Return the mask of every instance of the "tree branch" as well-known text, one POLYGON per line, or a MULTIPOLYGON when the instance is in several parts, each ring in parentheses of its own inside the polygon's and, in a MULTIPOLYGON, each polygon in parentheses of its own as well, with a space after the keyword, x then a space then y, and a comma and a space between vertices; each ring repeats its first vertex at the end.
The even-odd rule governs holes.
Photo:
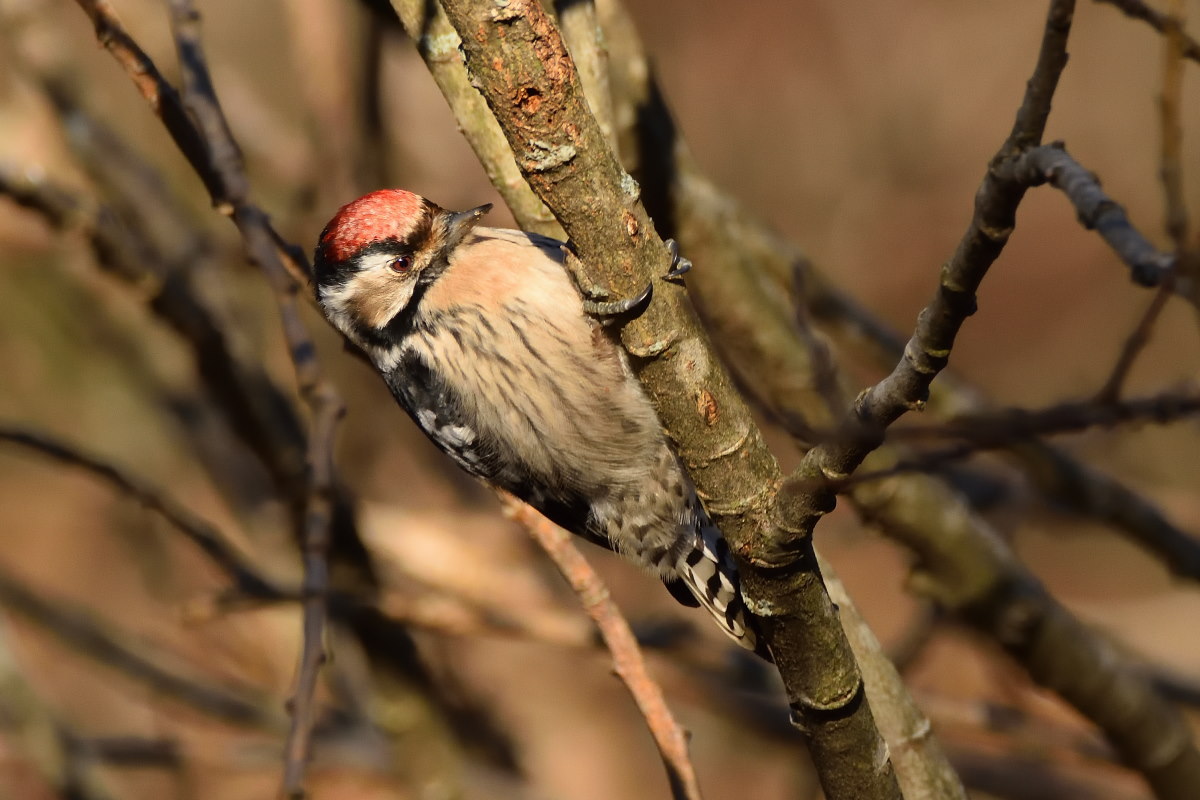
POLYGON ((847 634, 864 675, 865 684, 878 724, 888 743, 905 800, 967 800, 966 791, 933 733, 932 725, 908 692, 896 666, 891 662, 840 580, 832 574, 828 564, 821 558, 821 564, 827 588, 843 619, 847 634))
MULTIPOLYGON (((139 92, 162 122, 181 152, 205 185, 216 209, 227 216, 235 212, 231 200, 240 197, 229 190, 239 188, 239 182, 235 176, 222 175, 209 153, 210 144, 190 116, 178 92, 164 78, 150 58, 125 29, 108 0, 75 0, 93 22, 97 39, 113 56, 128 75, 139 92), (222 182, 228 177, 235 183, 231 188, 222 182)), ((263 221, 281 263, 299 284, 307 285, 311 272, 303 253, 288 246, 267 221, 263 221)), ((230 151, 221 154, 227 158, 230 151)))
POLYGON ((274 598, 282 593, 279 588, 246 565, 243 559, 216 528, 140 479, 97 457, 83 452, 73 446, 42 433, 6 423, 0 423, 0 440, 37 452, 58 462, 86 470, 156 513, 182 533, 234 580, 238 591, 255 598, 274 598))
POLYGON ((1109 428, 1123 424, 1142 422, 1168 424, 1200 413, 1200 397, 1195 390, 1164 392, 1132 400, 1101 402, 1094 399, 1056 404, 1042 409, 1030 410, 1016 408, 954 416, 944 423, 910 426, 889 432, 890 438, 908 440, 937 439, 962 439, 969 449, 963 455, 975 450, 1001 447, 1014 442, 1041 436, 1080 432, 1097 427, 1109 428))
POLYGON ((937 292, 918 316, 917 327, 905 348, 904 355, 888 376, 859 395, 834 438, 811 449, 784 488, 803 535, 810 534, 815 523, 834 506, 831 492, 802 489, 799 485, 824 478, 836 481, 847 478, 882 441, 885 429, 907 411, 924 409, 931 382, 947 364, 958 330, 976 308, 975 292, 1007 241, 1015 224, 1015 212, 1028 186, 996 169, 1012 156, 1040 143, 1055 87, 1067 60, 1066 45, 1074 10, 1074 0, 1055 0, 1051 3, 1037 66, 1029 82, 1011 134, 994 157, 976 196, 975 214, 953 257, 943 266, 937 292))
POLYGON ((899 796, 895 777, 863 693, 862 680, 807 541, 790 569, 767 572, 760 568, 773 562, 770 544, 775 535, 767 509, 779 470, 739 395, 714 356, 682 291, 659 280, 669 270, 669 257, 639 199, 638 187, 616 162, 584 100, 574 67, 555 29, 536 2, 521 0, 497 8, 449 0, 442 5, 460 38, 469 75, 487 100, 526 180, 564 227, 589 283, 619 297, 633 296, 653 280, 656 298, 645 315, 626 326, 621 334, 638 376, 650 396, 709 510, 741 558, 745 595, 763 622, 764 634, 787 688, 795 721, 806 734, 825 790, 830 797, 878 798, 899 796))
POLYGON ((1124 209, 1105 194, 1095 176, 1084 168, 1069 155, 1060 142, 1051 145, 1031 148, 997 165, 996 170, 1001 180, 1032 187, 1048 183, 1063 192, 1075 207, 1080 223, 1087 229, 1097 231, 1130 269, 1133 280, 1140 285, 1152 287, 1161 285, 1172 272, 1174 257, 1160 251, 1132 226, 1124 209))
POLYGON ((329 583, 328 555, 335 489, 333 450, 336 425, 345 408, 334 387, 324 379, 317 361, 315 347, 299 315, 296 296, 299 289, 276 251, 276 239, 264 211, 249 202, 249 183, 237 148, 213 88, 200 39, 199 15, 189 0, 170 0, 171 22, 183 76, 184 102, 201 135, 210 169, 220 179, 213 199, 217 209, 231 216, 242 235, 247 255, 263 272, 274 292, 300 394, 312 413, 307 455, 308 488, 304 526, 301 537, 304 568, 303 638, 296 691, 291 702, 293 722, 285 747, 283 792, 290 798, 304 797, 303 779, 315 716, 315 693, 319 669, 324 660, 324 629, 326 624, 329 583))
POLYGON ((62 601, 50 602, 7 573, 0 572, 0 605, 32 622, 78 652, 141 683, 171 699, 213 717, 233 724, 275 730, 282 727, 283 721, 262 698, 254 697, 249 690, 209 685, 194 677, 185 675, 165 665, 163 655, 152 652, 120 631, 112 629, 84 609, 72 606, 62 601))

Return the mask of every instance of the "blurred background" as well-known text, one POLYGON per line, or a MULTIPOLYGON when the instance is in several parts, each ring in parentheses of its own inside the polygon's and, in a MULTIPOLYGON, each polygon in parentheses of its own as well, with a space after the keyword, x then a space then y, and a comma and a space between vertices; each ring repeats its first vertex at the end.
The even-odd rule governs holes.
MULTIPOLYGON (((164 320, 163 288, 180 279, 211 313, 238 362, 273 384, 286 410, 266 413, 286 434, 299 407, 272 300, 229 223, 209 208, 205 190, 112 58, 97 45, 87 16, 69 0, 0 0, 0 174, 61 186, 70 200, 57 223, 0 195, 0 423, 52 435, 158 488, 232 539, 248 562, 282 585, 297 585, 302 571, 280 482, 297 453, 264 460, 219 407, 188 337, 164 320), (102 267, 91 245, 97 224, 138 231, 143 275, 102 267)), ((311 785, 315 798, 662 798, 668 787, 650 738, 574 599, 523 531, 501 516, 496 498, 458 473, 406 420, 373 372, 351 356, 312 309, 304 309, 324 366, 348 401, 336 457, 365 551, 341 554, 336 581, 377 597, 380 616, 331 632, 311 785)), ((704 170, 728 193, 800 246, 824 274, 889 325, 908 332, 966 225, 986 163, 1008 132, 1039 43, 1046 4, 930 0, 731 4, 628 0, 677 125, 704 170)), ((229 579, 160 518, 93 475, 0 440, 0 798, 261 798, 275 793, 300 638, 299 605, 228 596, 229 579)), ((213 76, 260 202, 284 236, 308 251, 336 207, 371 188, 402 185, 452 209, 499 201, 422 62, 398 25, 350 0, 211 1, 200 4, 213 76)), ((976 797, 1142 798, 1148 790, 1113 760, 1101 737, 985 641, 932 615, 904 589, 908 556, 841 508, 818 527, 818 541, 888 650, 902 654, 905 677, 976 797)), ((963 329, 951 365, 1002 404, 1032 408, 1095 393, 1151 298, 1054 190, 1038 189, 1021 204, 1016 234, 982 287, 979 312, 963 329)), ((636 629, 651 641, 650 665, 686 728, 706 797, 805 798, 818 791, 775 686, 697 613, 677 607, 658 582, 591 546, 586 550, 636 629)), ((1004 500, 991 513, 1025 562, 1078 615, 1183 686, 1200 688, 1200 592, 1118 535, 1045 506, 1010 475, 1004 500)), ((1157 112, 1163 62, 1161 37, 1106 5, 1081 3, 1046 139, 1062 139, 1152 240, 1165 248, 1157 112)), ((1069 450, 1147 495, 1184 530, 1200 532, 1200 427, 1191 422, 1094 431, 1060 440, 1069 450)), ((1200 349, 1194 312, 1170 302, 1130 380, 1130 394, 1148 394, 1196 380, 1200 349)), ((122 20, 171 81, 178 75, 164 3, 119 0, 122 20)), ((1188 73, 1183 116, 1188 207, 1200 209, 1200 88, 1188 73)), ((785 435, 771 441, 785 468, 799 457, 785 435)), ((861 359, 848 366, 864 385, 884 372, 861 359)), ((492 224, 512 224, 501 204, 492 224)))

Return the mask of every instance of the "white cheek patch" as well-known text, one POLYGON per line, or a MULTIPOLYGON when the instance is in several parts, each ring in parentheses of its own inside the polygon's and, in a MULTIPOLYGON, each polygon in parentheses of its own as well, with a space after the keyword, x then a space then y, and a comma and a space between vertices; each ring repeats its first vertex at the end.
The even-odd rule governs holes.
POLYGON ((339 331, 352 338, 352 317, 347 306, 350 292, 347 286, 338 287, 321 287, 319 294, 319 301, 327 317, 339 331))

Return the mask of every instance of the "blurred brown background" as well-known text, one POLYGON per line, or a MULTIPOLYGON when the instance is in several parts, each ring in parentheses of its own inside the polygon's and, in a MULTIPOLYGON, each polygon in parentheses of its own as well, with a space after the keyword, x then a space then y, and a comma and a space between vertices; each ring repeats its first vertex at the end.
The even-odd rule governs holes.
MULTIPOLYGON (((908 330, 963 230, 986 162, 1007 133, 1038 46, 1045 4, 935 1, 723 4, 664 0, 629 3, 684 136, 715 181, 805 249, 821 269, 896 329, 908 330)), ((455 472, 396 410, 380 381, 350 356, 318 317, 306 311, 325 365, 350 403, 337 455, 342 477, 359 500, 361 527, 394 612, 453 619, 453 609, 498 606, 537 618, 547 639, 585 641, 578 647, 485 631, 461 635, 415 626, 412 633, 436 691, 381 674, 352 641, 331 637, 334 659, 323 695, 348 711, 324 728, 311 775, 316 798, 550 797, 583 800, 666 797, 666 780, 644 727, 570 597, 520 530, 500 517, 495 499, 455 472), (485 727, 503 742, 485 747, 485 727)), ((230 689, 264 711, 252 724, 219 718, 98 660, 21 612, 0 620, 0 798, 64 797, 54 780, 70 767, 112 798, 259 798, 277 791, 283 714, 299 644, 299 609, 288 604, 208 614, 204 610, 226 581, 161 520, 87 475, 8 445, 0 446, 0 571, 57 608, 73 611, 192 682, 230 689), (118 744, 141 759, 115 759, 118 744)), ((53 230, 38 216, 0 197, 0 419, 56 434, 154 483, 231 536, 266 574, 294 583, 301 573, 285 515, 265 473, 200 396, 190 351, 146 309, 149 287, 131 287, 97 271, 83 232, 53 230)), ((216 1, 201 5, 213 74, 261 202, 282 232, 307 250, 337 205, 381 184, 404 186, 453 208, 498 201, 418 56, 398 29, 383 34, 381 162, 361 126, 368 30, 384 25, 350 0, 216 1)), ((108 54, 98 48, 85 15, 68 0, 0 0, 0 166, 47 175, 84 198, 107 201, 42 88, 51 77, 94 119, 113 129, 164 176, 166 190, 204 242, 180 242, 245 353, 293 391, 275 313, 258 274, 245 265, 233 228, 208 209, 204 190, 108 54)), ((1105 379, 1122 343, 1150 299, 1056 191, 1038 189, 1021 206, 1016 234, 981 289, 980 312, 965 325, 951 365, 1005 404, 1030 407, 1090 395, 1105 379)), ((1146 789, 1109 759, 1103 742, 1059 702, 1040 693, 990 645, 949 625, 937 626, 905 676, 978 796, 1137 798, 1146 789), (1022 793, 1012 794, 1011 773, 1029 777, 1022 793)), ((1079 615, 1180 680, 1200 682, 1200 594, 1126 541, 1034 502, 1017 488, 997 516, 1028 565, 1079 615)), ((1161 38, 1107 6, 1081 3, 1047 138, 1062 138, 1154 241, 1163 244, 1156 99, 1163 71, 1161 38)), ((681 619, 716 657, 650 657, 672 706, 693 733, 692 752, 709 799, 812 797, 814 783, 777 707, 748 712, 718 634, 635 569, 587 548, 634 625, 681 619)), ((1200 431, 1194 423, 1094 432, 1064 440, 1070 449, 1152 497, 1184 529, 1200 532, 1200 431)), ((903 589, 906 556, 841 509, 819 527, 819 541, 885 644, 895 646, 919 625, 920 607, 903 589)), ((1172 303, 1132 378, 1133 395, 1196 379, 1200 355, 1195 316, 1172 303)), ((177 74, 163 3, 120 0, 117 11, 171 79, 177 74)), ((1183 116, 1189 208, 1200 208, 1200 88, 1188 73, 1183 116)), ((782 435, 775 450, 785 465, 797 457, 782 435)), ((864 383, 881 375, 874 364, 854 365, 864 383)))

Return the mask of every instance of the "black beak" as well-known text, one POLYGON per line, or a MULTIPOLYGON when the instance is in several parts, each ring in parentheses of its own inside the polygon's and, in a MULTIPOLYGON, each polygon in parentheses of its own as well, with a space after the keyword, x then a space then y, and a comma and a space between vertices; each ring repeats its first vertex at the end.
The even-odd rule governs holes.
POLYGON ((492 208, 492 204, 488 203, 469 210, 449 213, 446 222, 446 248, 452 248, 459 244, 465 235, 479 223, 482 219, 492 208))

